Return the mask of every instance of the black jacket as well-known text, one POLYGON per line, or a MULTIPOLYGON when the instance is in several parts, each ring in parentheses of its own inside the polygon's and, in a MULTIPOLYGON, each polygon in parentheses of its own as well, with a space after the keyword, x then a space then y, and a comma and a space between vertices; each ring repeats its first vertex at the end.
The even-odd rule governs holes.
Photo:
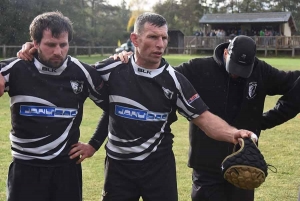
POLYGON ((267 129, 272 128, 285 122, 295 117, 300 111, 300 76, 295 82, 293 88, 287 93, 278 100, 275 107, 272 109, 264 113, 262 119, 262 123, 261 128, 263 129, 267 129))
MULTIPOLYGON (((231 79, 225 68, 223 58, 224 49, 228 47, 229 43, 223 43, 216 47, 213 57, 192 59, 187 63, 182 64, 175 69, 187 77, 208 107, 211 112, 219 116, 232 125, 240 129, 245 129, 255 132, 259 137, 261 130, 261 122, 265 99, 266 95, 271 95, 284 94, 291 89, 296 78, 300 75, 300 71, 287 72, 276 69, 263 61, 256 58, 254 68, 251 76, 247 79, 240 78, 236 79, 231 79)), ((214 140, 210 138, 194 124, 190 123, 190 128, 189 132, 190 140, 189 160, 188 163, 189 167, 214 174, 219 174, 219 178, 222 179, 220 164, 226 156, 232 153, 233 148, 233 144, 214 140)))

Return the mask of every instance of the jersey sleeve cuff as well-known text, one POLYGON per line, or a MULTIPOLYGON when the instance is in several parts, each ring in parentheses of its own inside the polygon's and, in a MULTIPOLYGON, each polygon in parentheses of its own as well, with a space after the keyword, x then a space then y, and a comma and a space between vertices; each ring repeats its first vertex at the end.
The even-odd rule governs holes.
POLYGON ((92 146, 96 151, 99 150, 99 149, 101 146, 103 144, 98 141, 92 138, 93 139, 89 139, 91 140, 87 143, 92 146))

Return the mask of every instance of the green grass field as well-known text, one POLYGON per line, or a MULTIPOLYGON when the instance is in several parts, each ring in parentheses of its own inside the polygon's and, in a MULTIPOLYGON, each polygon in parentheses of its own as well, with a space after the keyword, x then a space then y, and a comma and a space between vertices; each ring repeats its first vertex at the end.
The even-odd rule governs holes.
MULTIPOLYGON (((270 171, 265 183, 256 190, 255 201, 293 201, 297 200, 298 190, 300 186, 300 159, 299 130, 300 120, 298 115, 297 117, 284 124, 273 129, 262 132, 260 140, 260 148, 265 157, 267 163, 271 164, 277 168, 277 174, 270 171)), ((179 120, 172 125, 173 132, 175 136, 174 141, 174 150, 176 158, 179 201, 186 201, 190 200, 191 179, 191 169, 187 167, 188 147, 188 123, 183 117, 179 116, 179 120)), ((99 201, 103 183, 103 172, 105 153, 103 146, 92 158, 88 159, 83 162, 83 193, 84 201, 99 201)), ((10 120, 9 99, 6 93, 0 100, 0 133, 1 131, 0 140, 0 166, 2 170, 0 173, 0 200, 6 200, 6 183, 8 167, 11 161, 9 135, 10 127, 10 120)), ((84 115, 81 127, 81 141, 87 142, 92 134, 101 114, 101 110, 96 107, 89 99, 85 104, 84 115)), ((261 58, 275 67, 285 70, 294 70, 300 68, 300 59, 284 58, 261 58)), ((169 55, 165 57, 172 65, 176 65, 189 59, 196 57, 196 55, 169 55)), ((265 106, 265 110, 272 108, 279 96, 274 97, 267 97, 265 106)), ((77 57, 87 63, 93 63, 102 59, 99 55, 91 57, 77 57)))

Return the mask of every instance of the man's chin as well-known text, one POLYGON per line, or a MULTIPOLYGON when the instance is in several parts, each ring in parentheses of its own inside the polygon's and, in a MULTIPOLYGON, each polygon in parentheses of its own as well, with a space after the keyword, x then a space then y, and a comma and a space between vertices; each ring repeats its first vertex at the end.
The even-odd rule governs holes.
POLYGON ((61 62, 53 62, 49 63, 50 66, 48 67, 56 68, 60 67, 63 63, 64 62, 59 61, 61 62))

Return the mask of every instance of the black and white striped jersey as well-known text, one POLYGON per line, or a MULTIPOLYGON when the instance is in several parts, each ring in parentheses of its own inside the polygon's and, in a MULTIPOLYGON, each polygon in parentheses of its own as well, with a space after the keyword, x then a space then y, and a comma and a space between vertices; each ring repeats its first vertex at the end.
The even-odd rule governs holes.
POLYGON ((82 120, 83 110, 83 105, 87 97, 91 98, 98 106, 103 108, 108 107, 108 95, 103 80, 97 71, 88 65, 80 62, 75 58, 68 56, 65 62, 58 68, 51 68, 44 65, 35 57, 34 62, 29 62, 15 58, 3 61, 1 61, 1 72, 6 82, 5 86, 10 98, 11 117, 12 127, 10 135, 12 154, 15 159, 32 164, 49 164, 64 163, 70 160, 68 154, 72 145, 78 142, 80 134, 79 126, 82 120))
POLYGON ((135 63, 133 55, 126 64, 110 59, 96 63, 96 68, 106 82, 107 81, 109 88, 109 126, 108 141, 106 145, 107 155, 112 158, 119 160, 134 160, 139 161, 152 158, 160 157, 172 151, 173 137, 171 130, 170 125, 177 120, 176 111, 190 120, 195 118, 208 109, 205 104, 189 82, 183 75, 177 72, 162 58, 161 65, 158 69, 147 69, 139 66, 135 63))

